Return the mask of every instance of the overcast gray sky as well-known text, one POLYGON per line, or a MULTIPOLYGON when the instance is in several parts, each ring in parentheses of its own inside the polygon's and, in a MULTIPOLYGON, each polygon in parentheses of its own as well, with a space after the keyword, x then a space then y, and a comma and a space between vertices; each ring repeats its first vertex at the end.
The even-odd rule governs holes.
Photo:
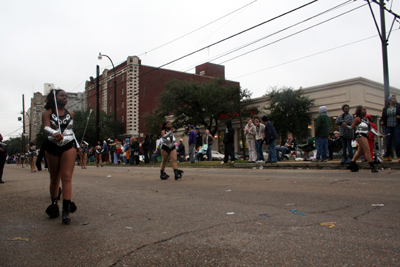
MULTIPOLYGON (((111 67, 106 58, 100 61, 96 58, 99 52, 109 55, 117 66, 129 56, 138 55, 144 65, 159 66, 305 4, 312 0, 228 0, 204 0, 200 1, 186 0, 112 0, 79 0, 59 1, 41 0, 2 0, 0 12, 0 35, 2 40, 0 44, 0 109, 1 125, 0 130, 5 140, 22 132, 22 123, 17 121, 22 105, 22 94, 25 94, 25 108, 28 109, 33 92, 43 92, 43 83, 51 83, 70 92, 82 92, 88 76, 94 76, 97 63, 102 69, 111 67), (193 33, 157 49, 153 49, 233 12, 231 14, 193 33)), ((240 82, 241 86, 253 92, 253 97, 263 96, 271 87, 289 86, 294 88, 306 87, 358 77, 362 77, 383 83, 382 57, 380 40, 370 11, 367 5, 305 31, 298 32, 355 8, 364 5, 366 1, 320 0, 310 5, 169 65, 164 68, 194 73, 194 66, 207 62, 225 65, 226 79, 240 82), (347 4, 282 32, 281 30, 343 3, 347 4), (265 38, 251 45, 222 57, 219 56, 264 37, 265 38)), ((399 23, 395 24, 388 43, 390 86, 400 88, 400 36, 399 23)), ((387 6, 400 15, 400 0, 389 0, 387 6)), ((387 31, 394 18, 386 12, 387 31)), ((372 5, 379 21, 379 10, 376 4, 372 5)))

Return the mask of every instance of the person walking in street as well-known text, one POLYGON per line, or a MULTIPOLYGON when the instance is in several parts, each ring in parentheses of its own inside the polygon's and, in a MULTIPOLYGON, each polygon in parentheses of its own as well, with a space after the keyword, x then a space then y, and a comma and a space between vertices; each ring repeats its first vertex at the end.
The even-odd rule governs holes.
POLYGON ((169 177, 165 172, 166 163, 167 163, 169 157, 171 162, 175 177, 175 180, 181 179, 183 174, 183 171, 178 169, 177 166, 177 153, 175 145, 175 139, 172 126, 171 122, 167 121, 163 123, 162 128, 161 134, 162 138, 162 143, 161 150, 162 160, 160 173, 160 177, 163 181, 164 180, 168 179, 169 177))
POLYGON ((88 150, 89 144, 85 141, 84 140, 81 144, 82 152, 80 156, 80 164, 82 169, 86 169, 87 168, 87 164, 88 150))
POLYGON ((319 111, 320 115, 317 117, 315 125, 315 136, 317 139, 317 152, 316 159, 313 160, 316 162, 327 162, 328 148, 328 139, 331 126, 331 121, 328 115, 327 114, 327 109, 325 106, 321 106, 320 108, 319 106, 319 111))
POLYGON ((226 128, 224 137, 223 141, 224 145, 224 152, 225 154, 224 161, 221 162, 221 164, 227 163, 230 156, 231 162, 232 163, 234 163, 235 159, 234 142, 235 131, 233 127, 232 126, 232 120, 230 119, 229 118, 226 122, 226 128))
POLYGON ((253 118, 254 123, 256 128, 255 143, 256 144, 257 162, 263 162, 265 161, 263 153, 264 134, 265 126, 265 125, 261 123, 259 118, 253 118))
POLYGON ((206 156, 207 154, 207 157, 208 161, 212 161, 212 147, 214 140, 213 136, 211 135, 209 130, 207 129, 205 132, 204 140, 204 144, 207 144, 208 146, 206 156))
POLYGON ((189 142, 189 156, 190 162, 191 164, 195 163, 195 153, 197 141, 197 135, 194 129, 194 126, 192 125, 190 125, 189 142))
POLYGON ((353 130, 343 126, 343 123, 346 123, 348 125, 352 125, 353 121, 353 115, 349 113, 350 108, 348 104, 344 104, 342 107, 342 110, 344 113, 338 116, 335 122, 338 125, 340 125, 339 134, 341 140, 342 146, 342 159, 341 163, 350 163, 350 162, 353 157, 353 149, 351 144, 353 139, 354 139, 354 134, 353 130))
POLYGON ((102 159, 102 155, 103 149, 101 145, 101 143, 102 142, 98 141, 96 146, 95 149, 96 165, 96 167, 99 167, 99 162, 101 166, 102 168, 103 166, 102 159))
POLYGON ((31 140, 29 150, 30 161, 31 169, 31 173, 36 172, 36 163, 38 152, 37 154, 37 149, 36 142, 31 140))
POLYGON ((255 138, 256 134, 256 128, 253 123, 251 118, 248 118, 247 121, 244 131, 249 152, 249 163, 255 163, 257 159, 256 152, 255 138))
POLYGON ((6 161, 7 153, 7 144, 5 143, 3 143, 3 137, 0 133, 0 182, 1 184, 4 183, 3 178, 2 180, 4 167, 6 161))
POLYGON ((393 153, 393 142, 394 144, 394 149, 396 153, 399 163, 400 161, 400 105, 397 101, 396 95, 391 95, 389 98, 389 104, 383 108, 382 115, 381 124, 384 128, 386 139, 386 152, 384 155, 384 161, 392 161, 393 153))
POLYGON ((354 156, 348 167, 352 172, 357 172, 359 168, 356 162, 359 157, 365 153, 366 158, 371 168, 371 172, 378 172, 373 163, 370 152, 370 148, 368 143, 368 139, 369 131, 380 137, 385 137, 370 126, 371 125, 367 117, 366 118, 367 111, 365 106, 359 105, 356 109, 356 117, 353 122, 351 126, 343 122, 343 126, 347 127, 350 129, 355 129, 356 140, 359 144, 357 152, 354 156))
POLYGON ((45 133, 48 135, 44 146, 46 158, 48 164, 50 175, 50 185, 51 205, 46 209, 46 213, 52 218, 59 217, 59 210, 57 202, 59 198, 59 185, 61 180, 62 186, 63 205, 62 212, 62 222, 65 224, 70 224, 71 220, 69 216, 77 210, 76 205, 71 201, 72 195, 72 177, 74 169, 77 150, 81 154, 81 149, 75 138, 73 130, 73 124, 74 114, 72 111, 68 111, 65 107, 68 102, 67 95, 64 90, 53 90, 47 95, 45 109, 42 118, 45 133))
POLYGON ((264 138, 264 139, 268 147, 268 158, 266 162, 267 163, 275 163, 277 162, 276 149, 275 145, 276 145, 277 134, 273 125, 272 122, 268 121, 268 117, 264 115, 261 120, 265 123, 264 138))

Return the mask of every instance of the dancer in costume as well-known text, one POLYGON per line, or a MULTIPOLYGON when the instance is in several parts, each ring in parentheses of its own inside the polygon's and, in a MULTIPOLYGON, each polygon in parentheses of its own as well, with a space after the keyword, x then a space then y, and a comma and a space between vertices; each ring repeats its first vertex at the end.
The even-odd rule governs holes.
POLYGON ((73 125, 74 113, 64 108, 68 101, 66 92, 63 90, 52 90, 47 96, 45 108, 42 119, 45 132, 48 136, 44 146, 46 159, 48 164, 50 175, 50 192, 52 203, 45 211, 51 218, 55 218, 59 216, 59 208, 57 202, 60 180, 62 184, 63 205, 62 210, 62 222, 65 224, 70 224, 70 213, 75 212, 77 208, 71 200, 72 194, 72 177, 74 169, 77 149, 81 152, 79 145, 75 138, 73 130, 73 125))
POLYGON ((88 150, 89 144, 85 141, 84 140, 81 144, 82 152, 80 156, 80 164, 82 169, 86 169, 87 164, 87 160, 88 150))
POLYGON ((162 129, 161 133, 162 139, 161 154, 162 158, 161 169, 161 173, 160 177, 163 181, 164 180, 168 179, 169 177, 165 172, 166 163, 167 163, 169 156, 171 161, 175 176, 175 180, 182 178, 183 172, 183 171, 178 169, 177 166, 177 152, 175 146, 175 139, 171 122, 167 121, 162 124, 162 129))
POLYGON ((103 166, 102 159, 102 155, 103 149, 101 145, 101 143, 102 142, 98 141, 96 146, 95 149, 96 165, 96 167, 99 167, 99 162, 101 166, 102 168, 103 166))
POLYGON ((29 151, 30 162, 31 168, 31 173, 36 171, 35 165, 37 157, 37 149, 35 141, 31 141, 29 151))
POLYGON ((371 168, 371 172, 378 172, 374 165, 372 161, 368 139, 369 131, 376 135, 380 137, 385 137, 370 126, 371 124, 366 116, 367 112, 366 107, 359 105, 356 109, 356 117, 353 122, 351 126, 347 125, 344 121, 342 125, 351 129, 355 129, 356 140, 359 144, 357 152, 354 156, 348 167, 352 172, 357 172, 359 169, 356 161, 359 157, 365 153, 365 156, 371 168))

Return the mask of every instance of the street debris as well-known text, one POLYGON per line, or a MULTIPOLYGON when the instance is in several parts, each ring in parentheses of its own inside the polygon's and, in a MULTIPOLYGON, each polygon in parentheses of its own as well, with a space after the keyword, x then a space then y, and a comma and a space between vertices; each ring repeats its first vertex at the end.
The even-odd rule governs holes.
POLYGON ((131 227, 126 227, 126 229, 134 229, 131 227))
POLYGON ((291 209, 290 211, 295 214, 298 215, 306 216, 306 214, 304 213, 299 213, 298 214, 297 209, 291 209))
POLYGON ((272 216, 268 215, 268 213, 262 213, 264 214, 259 214, 259 216, 263 216, 270 217, 272 216))
POLYGON ((290 205, 295 205, 295 203, 287 203, 289 204, 285 204, 289 206, 290 205))
POLYGON ((260 170, 264 168, 263 167, 262 164, 259 168, 260 170))
POLYGON ((383 204, 371 204, 371 206, 376 207, 381 207, 385 205, 383 204))
POLYGON ((330 228, 334 228, 336 223, 338 222, 326 222, 319 224, 322 226, 328 226, 330 228))
POLYGON ((226 190, 226 192, 231 192, 233 190, 226 190))
POLYGON ((231 215, 235 214, 235 212, 227 212, 227 215, 231 215))
POLYGON ((11 241, 24 241, 28 242, 30 240, 27 238, 15 237, 17 238, 9 238, 6 240, 11 241))
POLYGON ((111 175, 108 175, 107 178, 111 178, 111 175))
POLYGON ((83 225, 88 225, 88 222, 84 222, 83 225))

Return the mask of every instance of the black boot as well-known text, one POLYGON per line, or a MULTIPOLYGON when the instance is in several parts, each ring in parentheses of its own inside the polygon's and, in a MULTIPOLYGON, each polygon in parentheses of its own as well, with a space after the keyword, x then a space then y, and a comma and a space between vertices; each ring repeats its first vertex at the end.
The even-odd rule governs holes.
POLYGON ((71 200, 65 200, 64 198, 63 203, 62 218, 62 222, 65 224, 70 224, 70 220, 71 222, 69 215, 70 213, 74 213, 75 212, 77 208, 73 201, 72 203, 71 200))
POLYGON ((46 209, 46 213, 48 214, 50 218, 57 218, 60 214, 58 205, 57 200, 58 199, 52 199, 52 204, 46 209))
POLYGON ((351 170, 353 172, 358 172, 359 170, 359 168, 356 162, 355 161, 351 161, 348 167, 347 168, 351 170))
POLYGON ((175 176, 175 180, 181 179, 183 174, 183 171, 178 169, 175 169, 174 172, 175 176))
POLYGON ((169 178, 169 175, 166 174, 165 171, 161 170, 160 172, 160 176, 161 180, 165 180, 169 178))
POLYGON ((371 172, 375 173, 379 172, 378 171, 372 162, 369 163, 369 164, 371 168, 371 172))

